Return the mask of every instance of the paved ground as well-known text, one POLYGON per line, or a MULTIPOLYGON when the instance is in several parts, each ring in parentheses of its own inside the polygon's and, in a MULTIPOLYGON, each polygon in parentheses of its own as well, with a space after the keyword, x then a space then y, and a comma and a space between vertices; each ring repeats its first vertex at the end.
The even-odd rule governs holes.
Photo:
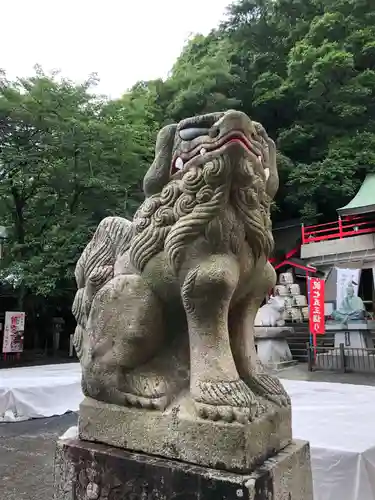
POLYGON ((62 417, 57 417, 46 419, 41 419, 18 423, 0 424, 0 500, 53 500, 54 458, 56 438, 63 434, 69 427, 76 424, 77 418, 76 414, 69 414, 62 417))
MULTIPOLYGON (((53 500, 53 485, 55 442, 69 427, 76 424, 77 417, 74 413, 66 416, 35 420, 19 423, 0 424, 0 500, 53 500)), ((375 375, 343 374, 323 372, 308 372, 306 365, 299 365, 276 373, 281 378, 300 380, 308 380, 368 385, 375 386, 375 375)))
POLYGON ((323 371, 309 372, 306 364, 301 364, 285 369, 281 371, 275 372, 278 377, 293 380, 300 380, 337 383, 343 383, 357 385, 362 385, 375 386, 375 374, 346 373, 342 373, 323 371))

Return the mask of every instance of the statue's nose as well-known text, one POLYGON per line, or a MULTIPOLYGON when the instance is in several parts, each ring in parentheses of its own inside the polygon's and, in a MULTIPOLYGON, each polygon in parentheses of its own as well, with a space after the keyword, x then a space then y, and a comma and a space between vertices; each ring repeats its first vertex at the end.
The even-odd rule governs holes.
POLYGON ((229 110, 212 126, 209 133, 211 137, 221 136, 226 134, 234 130, 242 131, 246 134, 250 134, 255 133, 255 128, 250 118, 244 113, 240 111, 234 110, 229 110))

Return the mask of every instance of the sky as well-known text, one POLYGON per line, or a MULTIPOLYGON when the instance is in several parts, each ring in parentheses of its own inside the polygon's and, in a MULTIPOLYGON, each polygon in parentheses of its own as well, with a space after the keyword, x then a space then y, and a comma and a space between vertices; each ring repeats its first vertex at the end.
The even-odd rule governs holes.
POLYGON ((57 69, 66 77, 79 82, 95 71, 101 79, 97 91, 113 98, 118 97, 137 81, 166 77, 189 36, 194 33, 206 34, 222 20, 227 6, 232 0, 8 0, 1 3, 1 32, 3 44, 0 59, 0 67, 6 71, 8 78, 32 75, 34 64, 40 64, 46 72, 57 69))

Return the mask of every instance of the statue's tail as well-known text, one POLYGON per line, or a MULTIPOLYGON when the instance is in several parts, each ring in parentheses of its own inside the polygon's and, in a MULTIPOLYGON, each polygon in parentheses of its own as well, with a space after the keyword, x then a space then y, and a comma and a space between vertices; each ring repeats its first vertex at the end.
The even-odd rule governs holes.
POLYGON ((77 326, 75 330, 73 342, 78 358, 85 364, 85 356, 89 354, 90 349, 94 340, 90 336, 86 329, 87 321, 90 313, 92 302, 97 292, 108 282, 113 278, 114 272, 114 266, 118 256, 123 254, 129 246, 132 235, 132 223, 126 219, 118 217, 109 217, 101 221, 92 239, 83 251, 76 265, 75 274, 78 289, 73 303, 72 310, 74 316, 77 322, 77 326))

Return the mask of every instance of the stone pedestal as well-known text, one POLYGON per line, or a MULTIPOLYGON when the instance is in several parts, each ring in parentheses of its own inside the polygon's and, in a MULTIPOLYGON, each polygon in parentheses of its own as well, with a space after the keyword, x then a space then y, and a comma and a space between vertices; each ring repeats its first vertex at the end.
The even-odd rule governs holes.
POLYGON ((346 324, 326 322, 326 332, 334 332, 335 348, 339 348, 341 343, 346 347, 368 349, 374 349, 374 344, 372 338, 372 332, 375 328, 375 321, 353 321, 346 324))
POLYGON ((375 358, 374 353, 368 350, 374 349, 374 343, 372 337, 372 332, 374 329, 374 322, 360 321, 353 321, 346 324, 334 323, 326 323, 326 331, 333 331, 335 344, 334 349, 329 352, 316 354, 316 364, 318 368, 338 370, 346 370, 360 372, 375 372, 375 358))
POLYGON ((143 454, 138 454, 100 444, 71 439, 59 441, 57 450, 55 478, 55 500, 222 500, 313 500, 309 445, 304 442, 297 441, 292 443, 279 453, 249 474, 242 474, 226 472, 143 454))
POLYGON ((255 341, 259 358, 266 368, 278 370, 284 368, 297 364, 293 359, 289 346, 286 339, 286 336, 293 333, 295 329, 288 327, 254 327, 255 335, 255 341))
POLYGON ((247 472, 290 444, 292 440, 291 419, 291 407, 281 408, 262 400, 263 407, 268 410, 255 419, 244 424, 237 422, 214 421, 197 417, 190 397, 186 395, 163 411, 153 410, 113 405, 86 398, 80 407, 79 426, 79 437, 83 440, 98 442, 121 448, 214 468, 240 472, 247 472))

